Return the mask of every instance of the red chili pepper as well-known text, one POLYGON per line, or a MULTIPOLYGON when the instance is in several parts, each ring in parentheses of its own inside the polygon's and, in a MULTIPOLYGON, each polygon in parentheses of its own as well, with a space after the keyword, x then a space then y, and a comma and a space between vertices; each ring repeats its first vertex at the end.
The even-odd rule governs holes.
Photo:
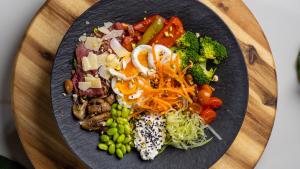
POLYGON ((154 43, 156 44, 160 44, 164 45, 168 47, 172 47, 175 43, 178 38, 182 36, 185 32, 183 25, 181 21, 178 17, 173 16, 170 19, 163 29, 160 32, 160 33, 155 36, 150 42, 150 44, 154 43))

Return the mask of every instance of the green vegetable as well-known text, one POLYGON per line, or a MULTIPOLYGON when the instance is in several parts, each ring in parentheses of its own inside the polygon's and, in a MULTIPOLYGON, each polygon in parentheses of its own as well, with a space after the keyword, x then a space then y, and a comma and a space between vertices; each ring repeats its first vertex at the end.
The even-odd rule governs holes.
POLYGON ((106 144, 100 143, 99 142, 98 147, 101 151, 102 150, 107 151, 108 150, 108 146, 106 144))
POLYGON ((122 116, 123 118, 127 118, 130 112, 129 109, 128 109, 125 107, 123 107, 122 112, 122 116))
POLYGON ((297 70, 298 80, 300 83, 300 52, 299 52, 297 60, 297 70))
POLYGON ((116 144, 116 148, 121 148, 122 144, 121 143, 117 143, 119 144, 116 144))
POLYGON ((131 132, 131 130, 130 125, 124 125, 124 130, 125 134, 129 135, 131 132))
POLYGON ((111 118, 107 120, 105 124, 106 126, 110 126, 113 122, 113 119, 111 118))
POLYGON ((167 114, 166 119, 166 128, 169 134, 169 139, 167 143, 168 145, 172 145, 173 147, 181 149, 185 149, 185 150, 197 147, 202 146, 210 141, 212 139, 207 139, 207 137, 204 131, 205 127, 205 125, 201 123, 200 117, 198 114, 187 112, 171 112, 167 114))
POLYGON ((118 149, 116 149, 116 154, 118 158, 122 159, 123 158, 123 154, 122 150, 118 149))
POLYGON ((118 129, 116 128, 111 128, 107 130, 107 134, 109 135, 113 135, 117 133, 118 131, 118 129))
POLYGON ((149 43, 154 37, 156 35, 163 29, 164 25, 164 23, 165 19, 161 17, 159 15, 147 29, 143 35, 141 39, 138 43, 138 45, 145 44, 149 43))
POLYGON ((210 37, 206 37, 208 36, 200 38, 200 55, 208 59, 212 59, 215 64, 219 64, 223 61, 228 57, 227 53, 227 49, 221 44, 218 41, 214 40, 210 37))
POLYGON ((199 41, 196 35, 193 33, 189 31, 188 31, 176 41, 177 46, 180 48, 188 49, 193 51, 197 53, 199 52, 199 41))
POLYGON ((117 109, 120 110, 122 110, 123 106, 122 108, 122 105, 118 104, 120 105, 117 105, 117 109))
POLYGON ((131 152, 131 146, 127 144, 126 146, 126 150, 128 153, 131 152))
POLYGON ((117 111, 114 107, 112 110, 111 108, 111 113, 113 118, 117 117, 117 111))
POLYGON ((100 139, 102 142, 106 142, 110 140, 109 136, 105 135, 101 135, 100 138, 100 139))
POLYGON ((116 132, 113 136, 113 141, 116 142, 119 136, 118 132, 117 134, 116 132))
POLYGON ((77 60, 74 58, 72 61, 72 66, 75 71, 77 68, 77 60))
POLYGON ((118 137, 117 142, 118 143, 122 143, 124 141, 125 137, 125 136, 126 135, 122 134, 118 137))
POLYGON ((124 134, 124 125, 119 124, 118 129, 119 134, 124 134))
POLYGON ((122 113, 119 109, 117 112, 117 117, 121 117, 122 113))
POLYGON ((123 143, 125 144, 129 143, 132 139, 130 136, 128 136, 124 139, 123 143))
POLYGON ((110 127, 113 128, 117 127, 117 123, 115 122, 113 122, 110 127))
POLYGON ((216 69, 213 69, 207 70, 206 65, 206 63, 199 63, 201 64, 196 64, 192 66, 189 70, 189 72, 193 77, 193 79, 194 83, 199 84, 208 84, 212 79, 216 69))
POLYGON ((180 55, 182 68, 184 68, 188 66, 191 62, 196 63, 206 62, 206 59, 199 55, 196 51, 188 49, 178 49, 177 48, 176 53, 179 57, 180 55))
POLYGON ((121 149, 123 154, 127 153, 126 152, 126 146, 124 145, 122 145, 120 149, 121 149))
POLYGON ((115 103, 112 105, 112 109, 116 109, 118 105, 119 104, 115 103))
POLYGON ((113 144, 115 143, 111 140, 110 140, 105 143, 109 146, 112 144, 113 144))
POLYGON ((110 144, 112 145, 109 145, 108 151, 110 155, 111 153, 111 155, 115 153, 115 144, 110 144))

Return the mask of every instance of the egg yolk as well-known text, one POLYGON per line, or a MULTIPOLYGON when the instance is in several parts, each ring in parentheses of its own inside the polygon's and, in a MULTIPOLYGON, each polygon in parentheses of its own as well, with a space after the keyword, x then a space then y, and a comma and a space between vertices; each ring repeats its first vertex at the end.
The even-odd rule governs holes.
POLYGON ((133 65, 132 61, 130 61, 127 65, 125 69, 121 70, 120 72, 128 77, 134 76, 138 74, 139 72, 137 68, 133 65))
POLYGON ((137 89, 138 82, 136 81, 134 81, 134 82, 130 80, 131 81, 121 81, 117 82, 115 86, 122 94, 126 95, 130 95, 136 93, 137 89))
POLYGON ((145 67, 146 67, 150 66, 148 64, 148 52, 147 51, 143 51, 139 53, 138 58, 139 62, 145 67))

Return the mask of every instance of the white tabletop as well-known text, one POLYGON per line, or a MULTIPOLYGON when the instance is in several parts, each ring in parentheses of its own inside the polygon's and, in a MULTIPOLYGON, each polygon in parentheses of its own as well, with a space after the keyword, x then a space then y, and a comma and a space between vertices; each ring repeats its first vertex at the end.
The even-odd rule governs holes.
MULTIPOLYGON (((300 152, 300 85, 297 81, 295 70, 295 64, 297 53, 300 49, 300 0, 244 0, 258 20, 262 27, 271 46, 276 63, 278 79, 279 91, 277 114, 272 134, 266 150, 256 168, 259 169, 265 169, 300 168, 300 159, 299 161, 300 152)), ((10 85, 11 71, 16 51, 28 24, 36 12, 46 0, 2 0, 0 3, 0 23, 2 23, 0 29, 1 34, 0 47, 0 117, 0 154, 18 161, 23 164, 28 168, 32 168, 26 156, 16 133, 12 117, 10 101, 10 85)))

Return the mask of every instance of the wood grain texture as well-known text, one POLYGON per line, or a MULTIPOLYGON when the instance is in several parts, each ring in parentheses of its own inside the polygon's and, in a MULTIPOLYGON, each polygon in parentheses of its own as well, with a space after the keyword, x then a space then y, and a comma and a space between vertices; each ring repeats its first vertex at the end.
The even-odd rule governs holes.
MULTIPOLYGON (((70 1, 50 0, 45 3, 30 25, 22 43, 16 59, 14 76, 12 89, 13 99, 13 107, 17 129, 23 145, 27 154, 36 168, 86 168, 70 151, 64 143, 55 125, 51 109, 50 96, 50 75, 55 53, 65 33, 74 20, 89 7, 95 3, 95 0, 73 0, 71 4, 70 1)), ((239 0, 203 0, 202 2, 215 12, 222 18, 232 31, 238 40, 244 55, 247 66, 249 78, 249 101, 245 119, 241 129, 236 139, 229 149, 220 160, 213 165, 212 168, 221 169, 248 168, 254 168, 262 153, 268 141, 275 117, 277 97, 277 88, 275 67, 271 51, 267 41, 258 23, 243 2, 239 0)))

